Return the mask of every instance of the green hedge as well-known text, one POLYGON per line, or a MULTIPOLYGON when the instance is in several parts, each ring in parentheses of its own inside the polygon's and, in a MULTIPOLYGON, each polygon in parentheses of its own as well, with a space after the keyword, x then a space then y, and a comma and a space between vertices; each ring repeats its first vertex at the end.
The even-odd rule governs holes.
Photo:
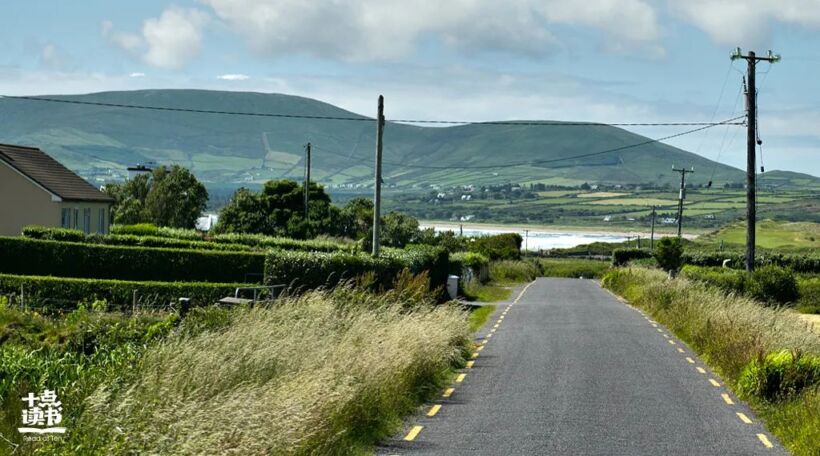
POLYGON ((247 273, 261 274, 264 269, 265 254, 252 252, 229 252, 201 250, 122 246, 115 246, 18 238, 0 237, 0 273, 127 280, 139 280, 225 282, 245 282, 247 273))
POLYGON ((632 260, 649 258, 652 257, 652 253, 648 250, 632 248, 626 248, 622 249, 617 249, 612 251, 612 266, 623 266, 632 260))
MULTIPOLYGON (((799 273, 820 273, 820 256, 815 254, 811 255, 787 254, 765 254, 756 256, 755 262, 756 266, 774 265, 787 268, 799 273)), ((745 267, 745 254, 736 252, 692 251, 688 251, 684 253, 684 263, 699 266, 722 266, 724 259, 730 259, 729 267, 740 269, 745 267)))
POLYGON ((326 240, 302 240, 280 237, 269 236, 257 234, 238 234, 230 233, 216 235, 209 238, 211 242, 219 243, 240 244, 253 247, 266 248, 275 248, 289 250, 316 251, 323 252, 335 252, 339 251, 352 252, 358 250, 358 244, 352 242, 348 243, 337 242, 326 240))
POLYGON ((515 260, 520 259, 523 239, 518 233, 505 233, 501 234, 476 237, 470 245, 469 250, 473 252, 479 253, 494 261, 497 260, 515 260))
POLYGON ((485 256, 479 253, 473 252, 457 252, 450 255, 449 260, 449 270, 450 274, 462 276, 465 270, 469 269, 474 277, 481 281, 485 281, 489 279, 489 259, 485 256))
POLYGON ((189 297, 194 305, 206 305, 211 304, 226 296, 232 296, 236 287, 247 286, 239 283, 168 282, 146 281, 130 281, 32 276, 0 274, 0 294, 7 295, 15 294, 19 296, 22 285, 26 304, 30 306, 45 305, 51 308, 57 307, 71 308, 58 301, 82 301, 105 300, 115 308, 127 308, 131 306, 134 292, 136 292, 138 302, 149 301, 159 303, 175 302, 181 297, 189 297))
MULTIPOLYGON (((241 244, 215 243, 201 240, 177 239, 169 237, 152 235, 118 234, 103 235, 99 234, 92 234, 88 235, 78 230, 37 226, 26 226, 23 230, 23 235, 28 238, 37 239, 74 242, 84 242, 111 245, 123 245, 153 247, 237 251, 250 251, 251 247, 241 244)), ((128 225, 131 227, 139 225, 128 225)))
POLYGON ((61 228, 48 227, 37 225, 28 225, 23 228, 22 235, 29 238, 60 241, 79 242, 85 242, 86 238, 86 234, 81 230, 61 228))
POLYGON ((414 273, 429 272, 431 287, 435 288, 444 285, 446 281, 449 264, 447 251, 441 248, 416 246, 404 250, 396 249, 385 249, 382 255, 376 258, 364 253, 334 252, 311 252, 291 250, 273 250, 268 253, 265 263, 265 280, 268 285, 283 284, 296 287, 315 288, 325 286, 331 287, 342 281, 373 272, 377 285, 390 289, 397 274, 406 269, 414 273))
POLYGON ((682 268, 682 274, 688 279, 701 281, 717 287, 728 293, 744 294, 763 302, 778 304, 795 304, 800 296, 797 279, 791 271, 774 265, 768 265, 760 267, 751 274, 746 273, 745 271, 714 267, 703 267, 687 265, 682 268))

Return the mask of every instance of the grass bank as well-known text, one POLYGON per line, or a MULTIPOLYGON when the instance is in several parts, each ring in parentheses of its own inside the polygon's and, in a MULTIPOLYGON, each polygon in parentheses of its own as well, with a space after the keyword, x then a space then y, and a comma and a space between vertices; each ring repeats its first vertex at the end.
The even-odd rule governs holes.
POLYGON ((578 277, 591 278, 599 278, 610 269, 610 261, 564 258, 556 258, 554 259, 540 259, 539 261, 541 268, 542 276, 549 277, 580 278, 578 277))
POLYGON ((349 286, 329 291, 315 291, 282 300, 272 307, 235 310, 228 320, 221 321, 198 333, 177 332, 145 351, 137 368, 98 389, 88 398, 86 411, 72 426, 67 446, 49 454, 358 454, 367 452, 372 443, 396 430, 403 415, 411 412, 445 383, 452 368, 462 364, 471 337, 465 311, 450 305, 435 305, 426 293, 426 284, 410 281, 384 294, 374 294, 349 286))
POLYGON ((642 308, 673 331, 718 372, 737 395, 747 401, 766 423, 768 428, 796 455, 820 455, 820 334, 810 331, 799 316, 785 308, 766 307, 750 298, 726 293, 715 287, 681 278, 669 280, 664 272, 640 268, 625 268, 610 271, 602 280, 603 286, 626 298, 634 305, 642 308))

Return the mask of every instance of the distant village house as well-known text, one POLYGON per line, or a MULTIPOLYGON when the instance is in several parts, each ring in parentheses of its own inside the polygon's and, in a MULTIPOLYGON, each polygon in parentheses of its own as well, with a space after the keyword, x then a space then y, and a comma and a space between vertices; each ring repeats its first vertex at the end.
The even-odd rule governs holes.
POLYGON ((109 233, 110 211, 113 199, 93 186, 39 149, 28 147, 0 144, 0 236, 15 236, 20 235, 25 225, 38 225, 78 229, 88 233, 109 233))

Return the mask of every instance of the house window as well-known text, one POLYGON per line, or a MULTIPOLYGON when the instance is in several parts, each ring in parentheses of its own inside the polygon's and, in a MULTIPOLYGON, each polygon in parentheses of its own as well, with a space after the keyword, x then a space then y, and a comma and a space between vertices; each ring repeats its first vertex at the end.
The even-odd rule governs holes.
POLYGON ((78 229, 80 224, 79 219, 79 209, 74 207, 73 212, 73 227, 74 229, 78 229))
POLYGON ((91 208, 84 208, 83 211, 83 231, 87 234, 89 234, 91 229, 91 208))
POLYGON ((98 233, 102 234, 106 234, 106 209, 101 207, 98 211, 98 233))
POLYGON ((71 228, 71 209, 69 208, 62 208, 61 211, 61 227, 64 228, 71 228))

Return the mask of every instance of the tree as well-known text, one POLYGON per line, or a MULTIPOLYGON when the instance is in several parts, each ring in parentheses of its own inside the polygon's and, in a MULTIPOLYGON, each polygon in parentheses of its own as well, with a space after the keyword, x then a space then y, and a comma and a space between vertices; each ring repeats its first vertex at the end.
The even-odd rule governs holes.
POLYGON ((150 190, 145 199, 145 208, 152 223, 158 226, 166 226, 182 228, 194 228, 197 219, 205 209, 208 201, 208 193, 206 189, 188 169, 175 165, 169 169, 162 165, 153 171, 153 178, 150 190))
POLYGON ((239 188, 225 207, 220 212, 216 231, 224 233, 263 233, 268 232, 267 225, 267 218, 265 213, 265 209, 258 194, 245 188, 239 188))
POLYGON ((413 242, 418 238, 420 233, 418 220, 411 216, 393 211, 382 217, 382 224, 381 241, 385 246, 398 247, 403 247, 407 244, 413 242))
POLYGON ((152 223, 159 226, 167 226, 185 228, 195 227, 196 218, 205 210, 208 198, 207 190, 190 171, 185 168, 175 165, 170 168, 163 166, 158 167, 150 174, 141 174, 123 183, 110 183, 105 186, 105 192, 114 198, 115 202, 112 206, 112 220, 118 224, 152 223))
POLYGON ((362 197, 357 197, 348 201, 341 211, 341 219, 344 226, 342 228, 342 235, 355 239, 359 239, 367 236, 372 233, 372 227, 374 208, 372 200, 362 197))
POLYGON ((683 248, 681 240, 677 238, 668 237, 664 237, 656 245, 653 255, 660 267, 674 276, 683 264, 683 248))

